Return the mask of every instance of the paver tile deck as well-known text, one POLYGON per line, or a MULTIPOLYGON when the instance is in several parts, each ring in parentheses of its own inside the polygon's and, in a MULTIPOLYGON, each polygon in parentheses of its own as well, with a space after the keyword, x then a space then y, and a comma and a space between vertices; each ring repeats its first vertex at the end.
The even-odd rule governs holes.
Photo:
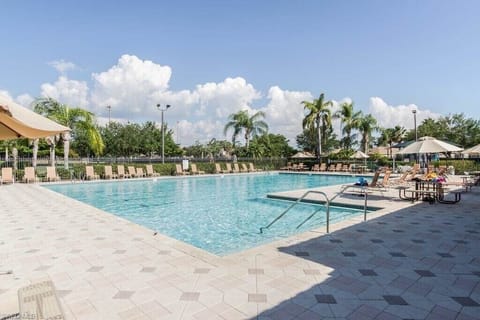
MULTIPOLYGON (((380 319, 434 319, 439 316, 460 319, 480 319, 480 188, 476 187, 470 192, 463 194, 460 202, 455 205, 400 201, 396 190, 369 196, 368 203, 385 209, 369 213, 366 223, 361 217, 333 224, 329 235, 321 228, 227 256, 219 257, 125 220, 51 191, 39 185, 14 184, 0 187, 1 218, 0 229, 0 317, 18 312, 17 289, 43 279, 52 279, 67 319, 301 319, 324 318, 355 319, 376 317, 380 319)), ((364 200, 360 197, 347 195, 337 198, 340 202, 361 204, 364 200)), ((337 186, 322 188, 331 196, 340 190, 337 186)), ((292 191, 289 196, 297 195, 303 191, 292 191)))

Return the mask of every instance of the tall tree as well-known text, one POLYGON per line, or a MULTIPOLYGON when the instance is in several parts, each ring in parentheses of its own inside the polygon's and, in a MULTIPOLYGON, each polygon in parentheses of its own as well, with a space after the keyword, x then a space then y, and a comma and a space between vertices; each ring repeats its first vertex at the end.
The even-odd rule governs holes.
MULTIPOLYGON (((80 108, 72 108, 51 98, 40 98, 35 100, 34 105, 34 111, 47 117, 63 125, 71 128, 73 137, 74 139, 76 132, 80 131, 87 136, 91 148, 95 155, 100 155, 104 148, 103 140, 95 123, 93 113, 80 108)), ((66 133, 61 136, 55 136, 50 138, 51 152, 51 161, 54 166, 54 152, 56 143, 61 139, 64 141, 64 164, 66 169, 68 169, 68 157, 69 151, 70 133, 66 133)))
POLYGON ((248 148, 250 138, 266 133, 268 130, 268 124, 262 120, 266 116, 263 111, 259 111, 254 114, 250 117, 247 110, 242 110, 238 112, 230 115, 228 123, 224 126, 224 133, 226 136, 229 130, 233 130, 232 141, 234 146, 238 136, 243 130, 246 143, 246 148, 248 148))
POLYGON ((377 131, 379 128, 376 119, 370 114, 368 114, 364 116, 363 115, 360 117, 357 129, 359 130, 361 136, 361 140, 362 150, 364 153, 368 154, 369 147, 371 139, 372 132, 377 131))
POLYGON ((314 99, 312 102, 306 101, 300 102, 304 105, 304 109, 308 112, 303 120, 303 128, 309 130, 317 132, 318 142, 318 148, 317 157, 320 163, 321 159, 322 149, 322 145, 326 145, 326 136, 328 131, 331 130, 332 124, 332 118, 331 111, 332 101, 324 101, 324 93, 321 93, 318 99, 314 99))
POLYGON ((398 125, 393 128, 384 128, 379 131, 381 131, 381 135, 379 138, 379 144, 382 145, 388 145, 388 152, 390 157, 392 157, 393 156, 392 151, 392 147, 394 143, 398 143, 402 141, 404 138, 406 134, 406 129, 403 127, 398 125))
POLYGON ((342 139, 342 145, 344 149, 351 150, 352 148, 353 142, 356 136, 352 135, 352 130, 358 127, 361 114, 361 111, 354 112, 354 108, 353 103, 346 102, 340 105, 340 109, 334 114, 334 118, 338 118, 341 122, 343 138, 342 139))

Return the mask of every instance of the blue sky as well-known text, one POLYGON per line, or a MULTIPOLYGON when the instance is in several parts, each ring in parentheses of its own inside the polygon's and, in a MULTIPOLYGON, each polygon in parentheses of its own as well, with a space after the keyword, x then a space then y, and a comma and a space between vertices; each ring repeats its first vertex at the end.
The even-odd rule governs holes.
POLYGON ((42 1, 2 0, 1 7, 0 36, 4 44, 0 53, 0 91, 25 104, 29 99, 45 95, 92 110, 101 118, 106 118, 106 104, 112 104, 112 116, 118 120, 141 121, 158 118, 155 102, 175 105, 168 114, 170 123, 176 122, 176 127, 195 134, 181 137, 184 143, 219 136, 227 115, 241 108, 270 111, 271 131, 284 132, 292 139, 300 130, 302 109, 298 102, 325 92, 327 98, 339 102, 350 99, 354 101, 356 108, 375 115, 384 126, 403 125, 411 128, 411 108, 418 108, 420 118, 462 112, 475 119, 479 118, 474 94, 480 87, 480 26, 477 15, 480 10, 480 1, 319 1, 74 1, 42 1), (153 72, 148 60, 159 67, 153 72), (128 91, 129 97, 121 96, 128 91))

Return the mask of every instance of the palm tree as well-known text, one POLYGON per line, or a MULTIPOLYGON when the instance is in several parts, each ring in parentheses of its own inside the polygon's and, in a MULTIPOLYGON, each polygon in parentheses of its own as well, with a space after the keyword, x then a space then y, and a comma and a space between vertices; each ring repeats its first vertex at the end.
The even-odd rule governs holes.
POLYGON ((357 129, 359 130, 362 138, 361 139, 362 151, 367 154, 368 154, 368 150, 370 142, 372 132, 378 130, 379 128, 376 119, 370 114, 368 114, 364 116, 360 116, 357 129))
MULTIPOLYGON (((50 98, 40 98, 35 100, 34 105, 34 111, 47 117, 63 125, 71 128, 74 136, 76 132, 81 131, 86 134, 90 147, 96 156, 100 155, 103 152, 104 144, 99 131, 95 123, 93 113, 80 108, 71 108, 67 105, 60 103, 54 99, 50 98)), ((64 141, 64 163, 65 169, 68 169, 68 157, 69 151, 70 133, 65 133, 60 136, 56 136, 48 138, 51 150, 51 164, 54 165, 54 160, 55 156, 54 152, 56 143, 61 139, 64 141)))
POLYGON ((265 113, 261 111, 256 112, 255 114, 250 117, 247 110, 242 110, 238 112, 233 114, 228 117, 229 121, 224 128, 224 133, 226 136, 230 129, 233 129, 232 142, 234 146, 237 138, 240 133, 244 130, 244 136, 246 143, 246 148, 248 149, 250 138, 259 135, 266 133, 268 130, 268 126, 266 122, 260 119, 266 117, 265 113))
POLYGON ((394 143, 398 143, 402 141, 405 136, 406 132, 405 128, 398 125, 393 128, 386 128, 381 130, 381 135, 379 139, 380 140, 380 144, 385 144, 389 146, 389 156, 393 158, 392 147, 394 143))
POLYGON ((311 130, 316 130, 318 138, 318 151, 317 155, 319 162, 321 161, 322 147, 322 143, 325 144, 326 142, 321 139, 326 140, 326 132, 330 129, 332 125, 332 120, 331 111, 332 101, 324 101, 324 93, 321 93, 318 99, 314 99, 312 102, 306 101, 300 102, 304 105, 304 109, 308 111, 308 113, 303 120, 302 124, 304 129, 311 130))
POLYGON ((351 133, 354 128, 358 127, 359 121, 361 115, 361 111, 355 112, 354 113, 353 102, 350 103, 346 102, 340 105, 340 109, 334 114, 334 118, 340 119, 342 124, 342 134, 344 135, 343 142, 343 147, 348 150, 352 150, 352 142, 354 138, 351 133))

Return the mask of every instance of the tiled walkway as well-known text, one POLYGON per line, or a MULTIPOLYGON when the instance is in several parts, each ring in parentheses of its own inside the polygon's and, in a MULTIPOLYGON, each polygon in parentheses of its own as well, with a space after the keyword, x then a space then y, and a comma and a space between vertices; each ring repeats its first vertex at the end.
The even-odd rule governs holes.
POLYGON ((67 319, 368 319, 480 319, 480 187, 463 195, 461 202, 455 205, 419 203, 413 205, 388 198, 383 200, 387 209, 376 213, 365 223, 336 225, 328 236, 324 234, 324 228, 240 253, 220 258, 161 235, 155 235, 149 230, 35 185, 0 186, 0 271, 13 270, 13 274, 0 274, 0 315, 18 312, 17 289, 40 279, 51 278, 55 284, 67 319))

